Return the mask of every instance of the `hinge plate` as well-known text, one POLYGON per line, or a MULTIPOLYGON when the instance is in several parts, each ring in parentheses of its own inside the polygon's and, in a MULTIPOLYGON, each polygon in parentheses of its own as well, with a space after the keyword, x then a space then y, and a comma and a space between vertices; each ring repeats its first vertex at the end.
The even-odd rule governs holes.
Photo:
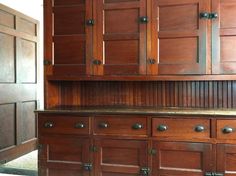
POLYGON ((90 146, 89 150, 92 152, 97 152, 98 150, 96 146, 90 146))
POLYGON ((155 149, 149 149, 148 153, 150 154, 148 155, 156 155, 157 154, 157 150, 155 149))

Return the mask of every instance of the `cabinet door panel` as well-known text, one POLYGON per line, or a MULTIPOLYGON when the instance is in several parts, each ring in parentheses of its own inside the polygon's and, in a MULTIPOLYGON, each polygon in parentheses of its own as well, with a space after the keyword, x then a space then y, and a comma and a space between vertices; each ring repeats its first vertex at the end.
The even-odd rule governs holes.
POLYGON ((153 176, 160 176, 169 175, 173 176, 182 175, 186 176, 189 175, 200 176, 204 175, 206 171, 212 171, 211 165, 212 163, 212 158, 211 154, 212 146, 211 144, 196 143, 178 142, 154 142, 154 148, 157 149, 157 153, 154 157, 153 162, 153 176))
POLYGON ((95 139, 95 144, 98 148, 98 154, 96 159, 96 164, 95 175, 98 176, 134 176, 140 173, 141 166, 142 167, 147 167, 147 142, 143 141, 121 140, 97 139, 96 141, 95 139))
POLYGON ((152 20, 153 18, 152 27, 152 57, 157 61, 158 67, 158 72, 160 75, 173 74, 205 74, 207 70, 207 55, 206 51, 208 42, 206 32, 207 34, 207 19, 199 19, 199 14, 202 12, 208 11, 209 6, 208 1, 200 0, 183 0, 179 1, 171 0, 154 0, 152 6, 152 20))
POLYGON ((93 70, 95 75, 131 75, 146 74, 146 23, 140 23, 140 17, 146 16, 146 0, 108 0, 104 1, 100 0, 97 0, 94 5, 95 21, 97 22, 95 25, 96 31, 94 31, 94 59, 102 61, 100 65, 93 65, 93 70))
POLYGON ((68 137, 54 137, 48 137, 44 136, 39 139, 40 144, 43 146, 41 150, 39 150, 39 173, 42 175, 50 176, 59 175, 63 175, 63 173, 67 173, 65 174, 73 176, 80 174, 80 175, 87 176, 91 174, 87 171, 84 171, 82 167, 84 163, 90 163, 89 145, 90 143, 89 139, 85 138, 75 138, 67 136, 68 137))
POLYGON ((236 145, 226 144, 218 144, 217 147, 217 170, 219 173, 223 173, 226 176, 236 176, 236 145))
POLYGON ((236 72, 236 52, 235 48, 236 42, 236 21, 235 17, 236 13, 235 8, 236 10, 236 1, 234 0, 212 0, 212 12, 213 12, 218 14, 218 18, 212 20, 212 66, 213 74, 235 74, 236 72))

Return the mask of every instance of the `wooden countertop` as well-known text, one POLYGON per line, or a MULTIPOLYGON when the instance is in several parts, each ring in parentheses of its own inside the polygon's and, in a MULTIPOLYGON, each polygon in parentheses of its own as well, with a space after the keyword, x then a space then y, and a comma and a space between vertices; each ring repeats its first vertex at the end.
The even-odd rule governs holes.
POLYGON ((164 115, 168 116, 175 115, 184 115, 189 116, 187 115, 196 116, 236 116, 236 109, 206 109, 186 108, 166 108, 146 107, 95 107, 89 107, 69 106, 58 106, 53 108, 47 109, 41 109, 34 111, 37 113, 64 113, 69 114, 67 113, 76 114, 111 114, 109 115, 115 114, 146 115, 164 115))

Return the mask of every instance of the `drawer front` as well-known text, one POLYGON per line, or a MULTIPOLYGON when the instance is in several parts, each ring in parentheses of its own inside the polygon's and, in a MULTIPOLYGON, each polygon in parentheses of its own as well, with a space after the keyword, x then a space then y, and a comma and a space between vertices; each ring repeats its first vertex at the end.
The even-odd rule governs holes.
POLYGON ((157 118, 153 118, 152 121, 152 134, 153 136, 162 137, 180 137, 186 139, 192 139, 197 138, 206 139, 210 138, 210 120, 206 119, 183 119, 179 118, 177 119, 157 118))
POLYGON ((131 136, 138 135, 147 136, 147 118, 143 117, 139 117, 135 116, 136 117, 130 116, 96 116, 94 120, 94 132, 95 134, 118 135, 122 135, 131 136))
POLYGON ((38 122, 39 135, 40 134, 46 133, 57 134, 89 134, 90 132, 90 128, 89 117, 85 117, 68 115, 39 115, 38 122))
POLYGON ((236 140, 236 120, 217 120, 217 138, 220 139, 232 139, 236 140))

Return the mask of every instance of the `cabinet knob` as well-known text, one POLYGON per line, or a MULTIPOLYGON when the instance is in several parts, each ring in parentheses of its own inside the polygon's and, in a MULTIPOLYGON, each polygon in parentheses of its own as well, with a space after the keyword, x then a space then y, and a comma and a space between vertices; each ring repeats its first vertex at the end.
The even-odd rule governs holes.
POLYGON ((140 23, 148 23, 148 17, 146 16, 142 16, 144 17, 140 17, 140 23))
POLYGON ((211 172, 207 172, 203 175, 206 176, 213 176, 213 173, 211 172))
POLYGON ((87 25, 89 26, 93 26, 95 23, 93 19, 88 19, 86 22, 87 25))
POLYGON ((138 123, 135 123, 132 127, 132 129, 136 130, 144 128, 143 127, 143 125, 138 123))
POLYGON ((199 16, 201 20, 202 19, 209 19, 210 15, 208 12, 201 12, 199 16))
POLYGON ((91 171, 92 169, 92 164, 90 163, 84 163, 83 165, 83 169, 86 171, 91 171))
POLYGON ((148 64, 152 65, 156 63, 156 60, 151 58, 147 60, 148 64))
POLYGON ((224 127, 222 130, 223 133, 226 134, 232 133, 234 130, 233 128, 229 127, 224 127))
POLYGON ((144 167, 140 169, 140 176, 148 176, 150 172, 150 169, 148 167, 144 167))
POLYGON ((93 64, 96 65, 101 65, 103 63, 99 60, 95 59, 94 61, 93 59, 93 64))
POLYGON ((195 127, 195 131, 198 132, 203 132, 205 130, 204 126, 200 125, 199 125, 195 127))
POLYGON ((108 128, 110 126, 106 123, 103 122, 99 124, 99 128, 108 128))
POLYGON ((224 176, 224 174, 222 173, 214 173, 214 176, 224 176))
POLYGON ((212 13, 209 15, 210 19, 217 19, 218 18, 218 14, 216 13, 212 13))
POLYGON ((46 122, 44 125, 45 128, 53 128, 54 126, 53 122, 46 122))
POLYGON ((162 124, 158 126, 157 129, 158 131, 162 132, 167 130, 169 128, 165 125, 162 125, 162 124))
POLYGON ((82 123, 76 123, 75 126, 75 128, 80 129, 85 128, 85 125, 82 123))

